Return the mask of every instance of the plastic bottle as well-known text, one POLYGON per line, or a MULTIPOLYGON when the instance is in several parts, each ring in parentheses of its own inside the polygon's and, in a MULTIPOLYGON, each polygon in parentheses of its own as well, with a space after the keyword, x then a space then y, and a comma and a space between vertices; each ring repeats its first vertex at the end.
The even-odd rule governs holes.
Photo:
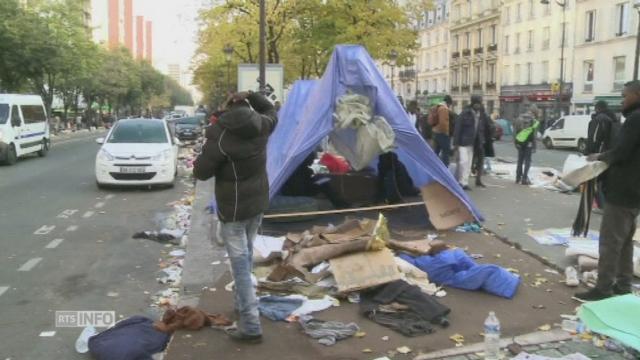
POLYGON ((500 360, 500 323, 498 319, 495 314, 495 312, 491 311, 486 319, 484 323, 484 346, 485 360, 500 360))

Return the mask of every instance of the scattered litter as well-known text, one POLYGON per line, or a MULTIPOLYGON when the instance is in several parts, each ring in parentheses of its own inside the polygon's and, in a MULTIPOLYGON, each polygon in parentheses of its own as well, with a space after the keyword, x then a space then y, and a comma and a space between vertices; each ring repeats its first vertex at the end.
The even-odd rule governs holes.
POLYGON ((221 261, 215 261, 210 264, 212 265, 220 265, 221 263, 221 261))
POLYGON ((552 325, 547 324, 543 325, 539 327, 538 326, 538 330, 543 331, 549 331, 551 330, 551 326, 552 325))
POLYGON ((449 337, 450 340, 454 342, 455 342, 455 346, 458 347, 462 346, 464 344, 465 340, 464 336, 458 333, 455 334, 449 337))
POLYGON ((541 310, 542 310, 546 308, 544 305, 534 305, 532 306, 534 309, 541 310))
POLYGON ((484 255, 482 254, 470 254, 470 257, 473 259, 480 259, 484 258, 484 255))
POLYGON ((75 348, 78 353, 83 354, 87 353, 89 350, 88 344, 89 338, 97 334, 97 330, 92 326, 86 326, 83 330, 77 339, 75 343, 75 348))
POLYGON ((365 349, 363 349, 362 352, 365 353, 372 353, 373 351, 371 349, 367 348, 365 349))
POLYGON ((360 294, 357 292, 353 292, 348 294, 348 301, 351 303, 355 304, 360 303, 360 294))
POLYGON ((567 286, 572 287, 577 287, 580 283, 579 279, 578 278, 578 273, 577 271, 574 267, 570 266, 565 269, 565 277, 566 277, 565 281, 567 286))
POLYGON ((551 269, 545 269, 545 272, 552 274, 559 275, 560 273, 558 271, 551 269))
POLYGON ((357 338, 362 338, 366 336, 366 332, 360 331, 359 331, 354 334, 354 336, 357 338))
POLYGON ((180 249, 179 250, 175 250, 170 252, 169 255, 175 257, 181 257, 185 256, 186 252, 184 250, 180 249))
POLYGON ((406 346, 401 346, 403 347, 398 347, 396 350, 401 354, 407 354, 413 351, 412 350, 412 349, 406 346))
POLYGON ((107 295, 109 297, 116 298, 114 297, 119 297, 119 293, 117 292, 108 292, 107 295))
POLYGON ((42 337, 51 337, 55 336, 56 332, 57 331, 42 331, 39 336, 42 337))
POLYGON ((384 336, 380 339, 383 341, 389 341, 389 336, 384 336))
POLYGON ((457 232, 468 233, 466 232, 481 233, 481 226, 475 223, 466 223, 458 227, 454 230, 457 232))
POLYGON ((261 256, 266 259, 273 253, 277 253, 282 252, 283 246, 286 239, 285 237, 273 237, 261 235, 257 235, 253 245, 254 250, 261 256))

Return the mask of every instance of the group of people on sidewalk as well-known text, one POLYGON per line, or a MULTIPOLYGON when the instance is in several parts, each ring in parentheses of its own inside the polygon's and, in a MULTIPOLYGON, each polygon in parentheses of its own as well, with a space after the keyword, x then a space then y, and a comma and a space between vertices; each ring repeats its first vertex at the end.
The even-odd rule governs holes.
MULTIPOLYGON (((263 341, 258 309, 258 301, 251 277, 252 270, 253 244, 269 201, 269 187, 266 169, 266 150, 268 139, 278 122, 276 109, 267 98, 257 93, 237 93, 228 98, 225 109, 206 130, 206 142, 194 165, 194 176, 200 180, 216 177, 215 193, 221 237, 228 253, 235 285, 235 310, 239 317, 236 327, 226 331, 233 340, 253 343, 263 341)), ((636 228, 636 218, 640 213, 640 81, 633 81, 625 85, 624 94, 623 113, 627 119, 620 131, 617 141, 605 141, 603 136, 594 136, 599 142, 594 141, 590 148, 594 153, 588 158, 605 162, 610 166, 603 179, 604 211, 601 230, 598 284, 595 289, 575 295, 578 300, 597 300, 630 292, 633 272, 633 238, 636 228)), ((486 144, 492 144, 494 123, 484 111, 481 96, 472 96, 470 104, 457 116, 452 110, 452 98, 447 96, 442 104, 437 105, 430 113, 428 124, 433 135, 434 150, 448 167, 451 154, 456 159, 458 179, 462 186, 467 190, 471 170, 475 166, 477 186, 483 187, 482 176, 485 156, 492 155, 486 144)), ((514 139, 518 152, 517 183, 529 184, 528 173, 536 146, 535 137, 539 125, 537 108, 532 107, 516 121, 514 139)), ((606 111, 600 104, 591 133, 598 135, 606 125, 600 114, 606 111)), ((418 130, 425 131, 418 122, 418 130)))

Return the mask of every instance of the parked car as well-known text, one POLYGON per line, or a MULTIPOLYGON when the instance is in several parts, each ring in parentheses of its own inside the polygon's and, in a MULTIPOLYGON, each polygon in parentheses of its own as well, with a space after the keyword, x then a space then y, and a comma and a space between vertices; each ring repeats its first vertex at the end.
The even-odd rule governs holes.
POLYGON ((95 141, 102 145, 96 157, 95 173, 97 186, 101 188, 107 185, 164 185, 173 186, 177 174, 178 152, 179 141, 172 136, 165 121, 156 119, 124 119, 116 122, 105 138, 100 138, 95 141))
POLYGON ((203 132, 205 121, 203 117, 196 116, 194 117, 188 117, 179 119, 175 121, 175 132, 178 139, 183 140, 196 140, 202 136, 203 136, 203 132))
POLYGON ((588 132, 588 124, 591 119, 591 115, 566 115, 554 121, 550 127, 545 130, 542 137, 544 146, 549 149, 556 148, 575 148, 580 152, 584 153, 586 151, 588 132))
POLYGON ((50 147, 50 131, 47 117, 44 105, 40 96, 32 95, 8 94, 0 94, 0 163, 11 165, 15 164, 18 158, 25 155, 36 153, 42 157, 46 156, 50 147))

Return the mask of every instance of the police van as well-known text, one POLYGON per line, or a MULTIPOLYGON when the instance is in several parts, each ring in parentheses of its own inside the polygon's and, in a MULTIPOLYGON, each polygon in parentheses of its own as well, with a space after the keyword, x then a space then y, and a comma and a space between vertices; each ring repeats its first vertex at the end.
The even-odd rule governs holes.
POLYGON ((0 163, 11 165, 16 163, 18 158, 27 154, 36 153, 41 157, 45 157, 50 147, 50 133, 45 109, 41 96, 31 95, 9 94, 0 94, 0 163))

